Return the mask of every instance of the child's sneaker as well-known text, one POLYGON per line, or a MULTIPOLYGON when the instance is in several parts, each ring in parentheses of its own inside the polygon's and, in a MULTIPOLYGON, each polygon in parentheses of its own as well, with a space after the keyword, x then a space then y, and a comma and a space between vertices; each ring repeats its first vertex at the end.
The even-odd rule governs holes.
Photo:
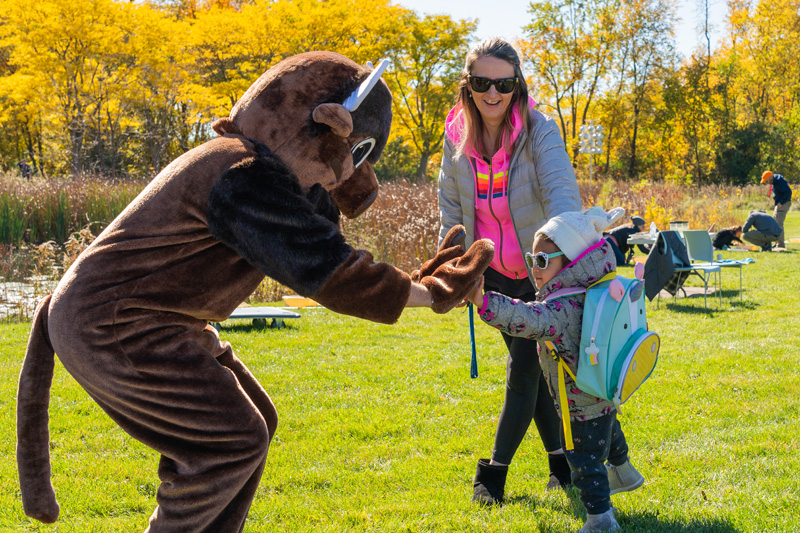
POLYGON ((636 489, 643 485, 644 481, 644 477, 633 467, 629 459, 621 465, 617 466, 606 463, 606 467, 610 490, 610 496, 620 492, 631 491, 636 489))
POLYGON ((604 513, 595 515, 587 514, 587 518, 585 523, 578 533, 601 532, 612 532, 619 531, 620 527, 617 521, 616 521, 613 507, 604 513))

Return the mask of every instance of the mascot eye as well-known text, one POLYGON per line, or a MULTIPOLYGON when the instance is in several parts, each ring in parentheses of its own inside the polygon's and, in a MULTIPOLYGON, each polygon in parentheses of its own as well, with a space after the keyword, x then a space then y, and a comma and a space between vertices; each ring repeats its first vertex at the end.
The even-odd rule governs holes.
POLYGON ((352 147, 351 151, 353 160, 354 168, 356 168, 361 165, 371 152, 377 142, 372 137, 364 139, 352 147))

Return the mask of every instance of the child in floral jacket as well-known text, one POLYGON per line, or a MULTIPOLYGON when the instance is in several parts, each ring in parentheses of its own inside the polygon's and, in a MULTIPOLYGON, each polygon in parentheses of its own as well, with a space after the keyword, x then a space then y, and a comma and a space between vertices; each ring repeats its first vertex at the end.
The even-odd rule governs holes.
MULTIPOLYGON (((469 297, 482 319, 488 324, 509 334, 538 341, 541 366, 560 417, 561 406, 558 399, 558 357, 564 360, 576 376, 585 293, 563 296, 548 300, 548 296, 560 289, 571 287, 586 288, 617 268, 611 245, 602 237, 602 231, 624 214, 623 208, 616 208, 607 213, 599 206, 580 212, 567 212, 554 217, 537 232, 532 252, 525 254, 538 293, 536 301, 526 303, 491 291, 484 293, 482 285, 469 297), (556 346, 557 355, 551 355, 545 344, 548 340, 556 346)), ((566 385, 574 448, 565 451, 571 470, 572 483, 578 488, 587 513, 587 520, 579 532, 598 531, 615 531, 619 528, 610 500, 610 494, 636 489, 644 483, 644 479, 628 460, 628 447, 612 402, 583 393, 567 375, 566 385)), ((561 436, 562 448, 566 448, 562 427, 561 436)))

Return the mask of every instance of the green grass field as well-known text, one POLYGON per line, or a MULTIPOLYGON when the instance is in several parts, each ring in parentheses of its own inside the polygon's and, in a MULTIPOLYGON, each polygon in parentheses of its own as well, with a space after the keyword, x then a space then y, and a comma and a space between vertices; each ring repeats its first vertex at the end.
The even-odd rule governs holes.
MULTIPOLYGON (((469 502, 476 460, 489 455, 504 389, 505 355, 500 335, 481 323, 476 324, 480 376, 470 380, 468 320, 462 309, 440 317, 425 309, 409 309, 395 326, 383 326, 338 315, 323 309, 307 309, 284 330, 254 329, 245 322, 226 323, 222 333, 270 393, 282 417, 245 531, 506 532, 563 532, 576 530, 583 522, 583 509, 575 493, 546 492, 547 460, 534 429, 524 441, 509 472, 506 506, 482 509, 469 502)), ((701 298, 648 303, 649 323, 662 337, 661 356, 654 375, 622 411, 621 420, 630 444, 632 460, 647 480, 641 489, 612 497, 624 532, 799 532, 800 482, 800 365, 798 296, 800 245, 790 245, 786 253, 724 252, 725 257, 754 257, 758 262, 744 268, 744 299, 738 300, 738 272, 725 270, 723 308, 704 313, 701 298)), ((16 382, 30 324, 3 324, 0 357, 0 531, 117 532, 143 531, 155 506, 157 455, 120 431, 57 363, 50 410, 53 481, 63 510, 55 527, 28 520, 22 512, 14 455, 16 382)), ((787 222, 787 237, 800 237, 800 213, 792 212, 787 222)))

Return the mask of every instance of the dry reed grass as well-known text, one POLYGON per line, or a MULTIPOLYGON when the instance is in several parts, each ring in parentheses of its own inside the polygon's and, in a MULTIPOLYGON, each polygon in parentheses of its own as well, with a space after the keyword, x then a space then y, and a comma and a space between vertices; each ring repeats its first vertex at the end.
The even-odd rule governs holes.
POLYGON ((78 232, 88 225, 97 232, 110 222, 145 187, 143 182, 110 180, 101 178, 72 179, 38 178, 27 180, 6 174, 0 178, 0 242, 7 244, 20 244, 24 242, 39 243, 50 241, 65 243, 74 232, 78 232))
MULTIPOLYGON (((665 183, 583 180, 579 183, 583 207, 598 205, 608 208, 622 205, 628 214, 642 216, 649 222, 653 221, 659 229, 668 229, 670 221, 687 221, 693 229, 707 228, 714 224, 716 229, 743 223, 738 214, 744 209, 763 207, 764 189, 756 186, 745 187, 719 186, 688 187, 665 183)), ((437 189, 434 183, 420 184, 401 181, 382 185, 376 203, 360 217, 354 220, 342 219, 342 230, 351 246, 371 251, 377 260, 388 262, 409 273, 435 254, 438 239, 439 221, 437 189)), ((267 278, 251 298, 252 302, 280 300, 280 296, 294 292, 267 278)))
MULTIPOLYGON (((386 261, 409 273, 435 254, 439 225, 437 190, 434 184, 415 184, 403 181, 382 184, 377 200, 366 212, 356 219, 341 218, 341 229, 349 244, 356 248, 370 251, 377 261, 386 261)), ((284 295, 295 293, 267 277, 247 302, 251 303, 269 301, 278 301, 284 295)))
POLYGON ((661 182, 638 182, 585 180, 580 182, 580 187, 583 207, 599 205, 607 209, 617 206, 625 207, 627 215, 637 215, 642 217, 649 223, 654 222, 659 230, 668 229, 671 221, 688 221, 690 229, 707 229, 714 225, 714 230, 745 223, 740 211, 758 208, 768 210, 769 203, 765 188, 753 185, 745 187, 710 185, 688 187, 661 182))
MULTIPOLYGON (((715 223, 717 229, 743 223, 741 212, 754 208, 769 208, 764 187, 750 186, 744 188, 719 186, 685 187, 665 183, 582 180, 580 186, 583 206, 601 205, 606 208, 621 206, 630 214, 642 215, 648 222, 654 221, 659 229, 667 229, 671 220, 687 221, 692 229, 707 228, 715 223)), ((374 205, 360 217, 354 220, 342 219, 342 230, 351 246, 370 251, 377 261, 386 261, 409 273, 435 254, 438 239, 439 219, 436 184, 421 184, 399 181, 384 184, 374 205)), ((104 193, 115 207, 105 215, 109 222, 138 192, 140 185, 131 184, 87 183, 25 184, 0 182, 0 214, 3 206, 2 198, 12 192, 17 203, 26 205, 28 221, 54 217, 53 198, 70 198, 70 201, 54 202, 63 212, 55 218, 72 221, 64 227, 82 220, 92 220, 85 206, 93 202, 102 204, 104 193)), ((71 231, 62 246, 53 238, 39 245, 4 245, 0 250, 0 274, 5 280, 44 279, 56 281, 94 237, 91 225, 84 225, 81 229, 71 231)), ((275 302, 293 291, 267 277, 249 299, 248 303, 275 302)), ((42 291, 50 286, 42 284, 42 291)))

